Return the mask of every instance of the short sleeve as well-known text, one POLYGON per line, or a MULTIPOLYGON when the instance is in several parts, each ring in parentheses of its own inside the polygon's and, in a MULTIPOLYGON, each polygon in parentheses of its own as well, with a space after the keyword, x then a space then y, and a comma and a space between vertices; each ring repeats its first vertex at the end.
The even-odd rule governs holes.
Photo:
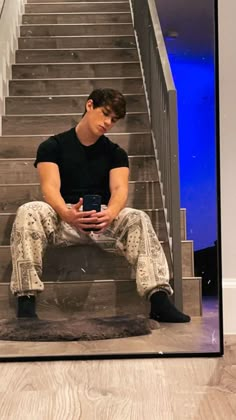
POLYGON ((54 163, 59 164, 59 146, 57 141, 55 137, 50 137, 50 138, 41 143, 38 148, 36 156, 36 159, 33 166, 37 167, 37 164, 41 162, 50 162, 54 163))
POLYGON ((122 167, 129 167, 129 163, 128 156, 124 149, 123 149, 118 146, 119 147, 116 147, 114 151, 113 150, 111 165, 111 169, 122 167))

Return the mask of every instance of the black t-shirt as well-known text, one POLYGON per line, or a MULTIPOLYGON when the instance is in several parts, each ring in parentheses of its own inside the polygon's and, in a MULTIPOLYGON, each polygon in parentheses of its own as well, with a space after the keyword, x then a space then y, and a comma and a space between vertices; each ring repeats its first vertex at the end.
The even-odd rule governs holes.
POLYGON ((37 152, 37 156, 34 164, 35 168, 39 162, 52 162, 58 164, 61 181, 61 194, 66 203, 75 203, 86 194, 98 194, 102 196, 102 203, 107 204, 110 198, 109 179, 109 171, 114 168, 129 166, 127 153, 116 144, 110 141, 107 137, 103 135, 92 146, 85 146, 81 144, 76 135, 74 127, 68 131, 53 136, 40 144, 37 152))

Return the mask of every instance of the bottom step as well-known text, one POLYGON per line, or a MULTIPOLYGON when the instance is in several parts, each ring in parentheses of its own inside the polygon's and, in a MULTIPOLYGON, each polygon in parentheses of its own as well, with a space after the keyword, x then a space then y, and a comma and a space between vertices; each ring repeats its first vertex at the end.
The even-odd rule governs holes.
MULTIPOLYGON (((60 319, 72 316, 79 312, 81 316, 85 316, 89 318, 96 316, 110 316, 131 314, 148 316, 150 305, 146 299, 139 297, 136 290, 136 285, 134 280, 93 280, 95 281, 63 282, 49 282, 45 283, 45 289, 43 293, 38 296, 37 312, 40 318, 45 319, 60 319)), ((202 307, 201 302, 201 278, 183 278, 183 311, 192 316, 200 316, 202 307)), ((15 316, 16 306, 16 298, 11 294, 8 283, 0 283, 0 315, 1 319, 15 316)))

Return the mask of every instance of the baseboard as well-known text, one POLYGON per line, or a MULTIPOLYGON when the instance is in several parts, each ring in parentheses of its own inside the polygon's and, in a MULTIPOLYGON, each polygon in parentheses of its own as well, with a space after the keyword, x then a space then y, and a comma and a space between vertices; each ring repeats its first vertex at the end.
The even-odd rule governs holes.
POLYGON ((223 280, 223 316, 224 330, 224 334, 236 334, 236 279, 226 279, 228 280, 223 280))

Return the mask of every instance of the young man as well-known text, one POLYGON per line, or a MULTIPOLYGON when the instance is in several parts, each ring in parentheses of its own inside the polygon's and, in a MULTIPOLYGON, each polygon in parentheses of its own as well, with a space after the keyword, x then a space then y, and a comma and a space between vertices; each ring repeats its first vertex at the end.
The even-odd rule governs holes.
POLYGON ((188 322, 191 318, 177 310, 168 298, 173 292, 169 284, 169 273, 165 255, 154 231, 150 220, 145 212, 125 207, 128 195, 128 182, 129 172, 128 157, 125 151, 108 139, 105 135, 120 118, 124 118, 126 113, 126 104, 122 93, 112 89, 97 89, 91 93, 86 102, 84 115, 77 126, 63 133, 51 137, 39 146, 35 163, 39 174, 44 202, 32 202, 22 205, 18 210, 11 234, 11 244, 13 268, 11 290, 18 298, 17 317, 36 317, 36 294, 43 291, 44 286, 40 278, 42 271, 42 256, 48 244, 64 246, 77 244, 96 243, 105 249, 107 243, 112 243, 115 251, 124 255, 136 271, 137 293, 150 299, 151 304, 150 317, 161 322, 188 322), (99 194, 102 198, 102 208, 100 212, 90 211, 83 211, 83 197, 87 194, 99 194))

